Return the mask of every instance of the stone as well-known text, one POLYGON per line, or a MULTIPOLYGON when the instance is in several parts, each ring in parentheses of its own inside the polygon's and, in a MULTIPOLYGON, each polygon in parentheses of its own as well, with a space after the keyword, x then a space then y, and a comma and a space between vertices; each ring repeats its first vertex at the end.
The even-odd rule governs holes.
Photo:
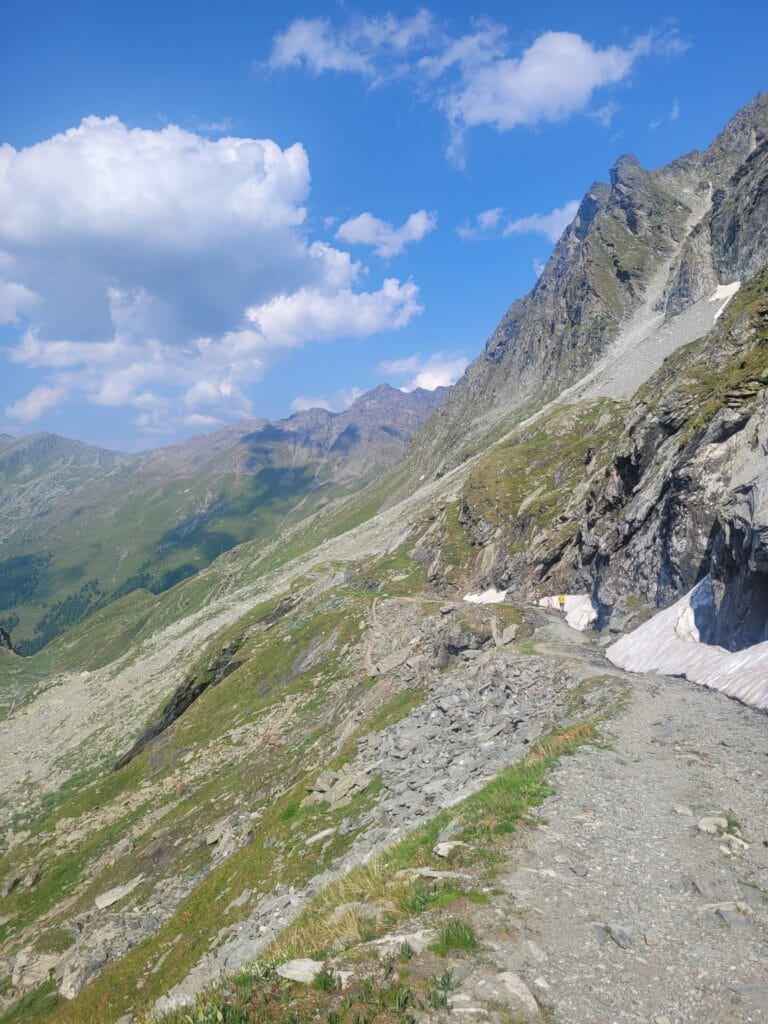
POLYGON ((727 828, 728 824, 726 819, 718 816, 701 818, 697 823, 697 829, 701 832, 710 835, 719 835, 727 828))
POLYGON ((686 805, 680 804, 673 804, 673 810, 676 815, 687 817, 693 817, 694 815, 692 809, 686 805))
POLYGON ((366 789, 371 781, 371 775, 366 771, 359 771, 346 774, 341 776, 324 797, 333 809, 345 806, 349 804, 353 795, 366 789))
POLYGON ((330 836, 335 834, 337 830, 334 826, 323 830, 317 833, 305 840, 306 846, 311 846, 330 836))
MULTIPOLYGON (((96 946, 80 949, 76 946, 71 947, 58 961, 56 969, 57 987, 59 994, 68 1000, 74 999, 86 984, 95 977, 106 964, 109 958, 106 946, 100 943, 96 946)), ((108 942, 116 936, 115 929, 106 929, 99 933, 108 942)))
POLYGON ((140 874, 129 881, 106 892, 96 897, 95 901, 95 906, 100 910, 106 909, 121 900, 139 886, 143 879, 143 874, 140 874))
POLYGON ((504 647, 513 642, 517 637, 519 626, 516 624, 511 624, 504 628, 501 634, 501 641, 500 646, 504 647))
POLYGON ((50 976, 55 970, 61 954, 44 954, 36 953, 30 946, 19 951, 14 959, 11 975, 11 986, 21 994, 47 981, 50 976))
POLYGON ((498 974, 497 981, 507 995, 509 1005, 513 1012, 524 1020, 536 1021, 540 1019, 539 1007, 537 1002, 527 985, 519 976, 509 971, 498 974))
POLYGON ((247 888, 242 891, 240 895, 233 900, 231 902, 225 909, 225 913, 228 913, 233 910, 241 908, 247 904, 253 894, 253 889, 247 888))
POLYGON ((462 847, 466 847, 468 844, 462 841, 454 840, 437 843, 433 850, 434 855, 441 858, 448 858, 454 850, 462 847))
POLYGON ((0 895, 3 897, 7 897, 16 887, 22 880, 22 875, 10 875, 4 882, 0 891, 0 895))
POLYGON ((768 983, 762 982, 737 982, 730 985, 731 990, 748 999, 760 1008, 768 1010, 768 983))
POLYGON ((724 908, 719 908, 716 912, 716 916, 721 923, 731 928, 744 928, 749 926, 749 920, 738 912, 724 908))
POLYGON ((721 836, 723 844, 733 853, 740 853, 746 851, 750 845, 738 836, 731 834, 726 834, 721 836))
POLYGON ((307 984, 311 983, 324 967, 324 962, 306 958, 301 959, 295 959, 282 964, 277 967, 276 972, 278 975, 287 980, 307 984))
POLYGON ((32 888, 39 882, 42 876, 42 872, 41 867, 37 864, 32 864, 27 870, 24 876, 22 884, 26 888, 32 888))
POLYGON ((388 655, 375 665, 375 675, 384 675, 392 672, 403 665, 408 658, 410 652, 408 647, 403 647, 388 655))
POLYGON ((134 847, 134 843, 130 837, 123 837, 115 846, 112 851, 114 856, 118 857, 126 855, 133 851, 134 847))
POLYGON ((397 954, 405 943, 417 954, 425 951, 437 938, 437 932, 433 929, 421 929, 416 931, 405 933, 391 933, 370 942, 368 946, 377 950, 384 956, 389 956, 397 954))
POLYGON ((617 946, 623 949, 631 948, 634 944, 634 938, 630 930, 624 926, 619 924, 609 924, 605 926, 607 933, 617 946))
POLYGON ((451 603, 447 603, 440 607, 439 611, 442 616, 446 616, 452 613, 456 610, 456 605, 451 603))

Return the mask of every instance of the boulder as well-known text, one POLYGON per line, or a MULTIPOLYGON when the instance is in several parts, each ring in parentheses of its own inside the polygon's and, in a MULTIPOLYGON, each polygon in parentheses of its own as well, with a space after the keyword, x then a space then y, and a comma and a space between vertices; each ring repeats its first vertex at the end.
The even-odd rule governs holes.
POLYGON ((104 910, 118 902, 138 887, 144 876, 140 874, 129 881, 106 892, 96 897, 95 902, 97 909, 104 910))
POLYGON ((437 843, 433 850, 433 854, 438 857, 444 858, 448 858, 455 849, 467 846, 467 843, 457 840, 453 841, 446 841, 437 843))
POLYGON ((307 984, 311 983, 324 967, 324 962, 306 958, 302 959, 295 959, 282 964, 277 967, 276 972, 279 976, 287 980, 307 984))
POLYGON ((49 977, 54 971, 60 958, 60 954, 51 954, 37 953, 30 946, 19 951, 14 959, 11 976, 11 986, 21 994, 47 981, 49 977))

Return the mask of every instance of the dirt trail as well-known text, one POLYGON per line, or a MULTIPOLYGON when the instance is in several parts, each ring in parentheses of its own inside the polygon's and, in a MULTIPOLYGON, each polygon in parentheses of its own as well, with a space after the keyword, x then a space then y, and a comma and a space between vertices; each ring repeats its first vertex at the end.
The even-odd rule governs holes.
MULTIPOLYGON (((552 780, 557 792, 540 807, 541 825, 509 845, 507 863, 498 880, 500 893, 484 913, 509 920, 522 913, 522 928, 514 930, 515 940, 495 944, 493 957, 521 975, 542 1005, 548 1006, 558 1024, 753 1024, 768 1021, 768 799, 766 795, 768 716, 686 681, 661 677, 625 676, 632 690, 627 706, 609 725, 610 746, 586 749, 562 761, 552 780), (709 834, 698 827, 702 818, 718 816, 728 821, 726 834, 709 834)), ((477 920, 487 933, 492 920, 477 920)), ((590 662, 602 656, 593 648, 590 662)))

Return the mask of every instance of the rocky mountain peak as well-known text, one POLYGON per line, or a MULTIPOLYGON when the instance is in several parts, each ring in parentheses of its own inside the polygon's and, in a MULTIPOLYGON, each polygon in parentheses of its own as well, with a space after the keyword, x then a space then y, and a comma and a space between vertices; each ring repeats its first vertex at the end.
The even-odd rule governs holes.
POLYGON ((704 153, 692 152, 658 169, 646 170, 632 154, 621 155, 609 172, 610 184, 596 183, 586 192, 573 222, 564 232, 538 281, 529 294, 512 303, 479 355, 416 442, 421 453, 416 470, 420 474, 436 465, 443 470, 454 464, 469 435, 487 433, 492 423, 553 396, 582 378, 624 337, 632 338, 632 323, 651 322, 659 315, 675 316, 713 295, 720 284, 744 280, 759 269, 768 254, 768 94, 762 93, 735 115, 704 153))
POLYGON ((633 186, 643 177, 648 173, 641 165, 635 156, 631 154, 624 154, 619 157, 609 172, 611 186, 615 189, 621 186, 633 186))
POLYGON ((734 173, 756 147, 768 134, 768 92, 761 92, 749 103, 739 110, 716 137, 704 153, 704 161, 709 173, 726 177, 734 173))

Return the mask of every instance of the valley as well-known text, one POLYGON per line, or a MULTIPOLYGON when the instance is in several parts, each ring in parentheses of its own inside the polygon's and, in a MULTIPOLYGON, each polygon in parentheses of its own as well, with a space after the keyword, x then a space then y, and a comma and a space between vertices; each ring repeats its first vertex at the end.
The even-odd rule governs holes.
POLYGON ((198 1024, 328 1020, 329 1024, 460 1021, 555 1024, 738 1024, 768 1019, 768 866, 764 750, 768 680, 762 665, 768 634, 765 485, 768 415, 768 97, 763 93, 734 117, 708 149, 649 172, 626 156, 585 197, 531 293, 511 306, 482 352, 452 389, 439 393, 376 388, 339 415, 313 409, 276 424, 252 421, 154 453, 128 457, 46 435, 0 439, 3 595, 8 644, 0 645, 0 1023, 198 1024), (583 595, 595 611, 595 627, 579 633, 538 601, 560 594, 583 595), (697 678, 696 663, 714 648, 740 657, 745 679, 697 678), (656 661, 660 623, 684 645, 671 676, 656 661), (489 604, 465 598, 493 590, 489 604))

